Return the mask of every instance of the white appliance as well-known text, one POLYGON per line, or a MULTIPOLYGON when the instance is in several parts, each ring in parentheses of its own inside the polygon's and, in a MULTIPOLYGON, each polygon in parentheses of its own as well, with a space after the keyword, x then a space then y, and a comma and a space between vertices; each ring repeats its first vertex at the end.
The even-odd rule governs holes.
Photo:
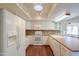
POLYGON ((41 45, 42 43, 43 38, 43 34, 42 31, 36 31, 34 37, 33 44, 36 45, 41 45))

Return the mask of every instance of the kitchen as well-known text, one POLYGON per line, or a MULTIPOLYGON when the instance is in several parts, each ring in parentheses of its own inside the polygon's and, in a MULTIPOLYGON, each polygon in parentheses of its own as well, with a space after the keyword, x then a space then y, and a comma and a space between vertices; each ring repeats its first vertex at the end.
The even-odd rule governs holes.
MULTIPOLYGON (((34 33, 35 33, 35 31, 41 31, 42 33, 44 35, 42 36, 43 37, 42 40, 41 40, 44 44, 41 45, 50 45, 50 47, 52 48, 54 55, 56 55, 56 56, 73 56, 73 55, 76 56, 79 55, 79 46, 78 46, 79 45, 78 43, 79 43, 79 37, 78 34, 79 34, 79 19, 78 18, 79 18, 78 16, 78 13, 75 12, 78 12, 79 9, 76 9, 77 6, 78 6, 78 4, 59 4, 59 5, 57 5, 57 7, 56 7, 57 9, 55 9, 55 11, 54 11, 56 14, 57 12, 59 13, 63 11, 63 12, 65 12, 64 14, 66 13, 66 15, 69 15, 69 17, 68 18, 64 18, 64 19, 60 20, 61 18, 60 16, 64 13, 59 14, 58 18, 57 19, 59 20, 55 22, 53 20, 46 20, 44 21, 44 20, 34 20, 34 21, 28 21, 26 22, 26 34, 29 39, 32 39, 36 37, 34 36, 35 34, 34 33), (59 8, 58 6, 60 6, 59 8), (73 10, 74 8, 75 10, 73 10), (59 12, 58 10, 60 10, 59 12), (60 19, 58 19, 60 17, 60 19), (61 9, 61 8, 63 8, 61 9), (65 10, 65 9, 67 9, 65 10), (46 39, 48 39, 46 40, 46 39), (73 6, 73 7, 72 6, 73 6), (58 7, 58 8, 57 8, 58 7), (63 10, 62 10, 63 9, 63 10), (62 11, 61 10, 62 10, 62 11), (66 11, 66 12, 65 11, 66 11), (45 40, 45 41, 44 41, 45 40)), ((30 40, 31 42, 30 44, 34 44, 35 42, 33 43, 34 40, 30 40)), ((54 14, 53 14, 54 15, 54 14)), ((62 16, 63 17, 63 16, 62 16)))
MULTIPOLYGON (((0 38, 2 39, 0 42, 3 42, 1 46, 0 47, 0 51, 1 49, 0 55, 5 55, 3 56, 9 55, 13 55, 11 56, 17 55, 15 56, 20 55, 26 56, 24 55, 29 56, 30 56, 30 52, 29 51, 29 55, 27 55, 27 51, 29 46, 31 45, 36 46, 43 46, 41 45, 49 46, 53 53, 52 57, 53 56, 79 56, 79 7, 78 9, 79 4, 77 3, 15 3, 17 4, 13 3, 15 4, 0 4, 0 15, 3 17, 0 17, 1 18, 0 25, 1 23, 0 27, 3 29, 0 29, 0 36, 1 34, 0 38), (16 46, 17 47, 12 47, 12 46, 16 46), (11 5, 12 7, 8 6, 11 5), (3 37, 2 35, 3 32, 3 37), (4 29, 6 30, 3 30, 4 29), (17 45, 14 45, 15 44, 17 45), (12 51, 14 52, 11 52, 12 51)), ((35 49, 41 49, 37 47, 37 48, 35 47, 35 49)), ((40 56, 38 53, 39 53, 38 51, 37 55, 40 56)), ((42 47, 41 50, 42 52, 42 47)), ((32 54, 31 56, 33 56, 32 54)), ((43 56, 42 54, 41 56, 43 56)))

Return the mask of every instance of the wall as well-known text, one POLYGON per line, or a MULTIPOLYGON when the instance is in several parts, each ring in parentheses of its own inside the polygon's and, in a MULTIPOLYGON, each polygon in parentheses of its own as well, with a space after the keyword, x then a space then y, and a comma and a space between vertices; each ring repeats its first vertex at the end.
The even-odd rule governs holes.
POLYGON ((18 47, 17 45, 18 55, 20 56, 24 56, 25 55, 25 51, 27 46, 26 40, 27 40, 25 37, 25 20, 22 19, 18 17, 16 18, 20 21, 17 22, 17 28, 18 38, 17 43, 18 47))

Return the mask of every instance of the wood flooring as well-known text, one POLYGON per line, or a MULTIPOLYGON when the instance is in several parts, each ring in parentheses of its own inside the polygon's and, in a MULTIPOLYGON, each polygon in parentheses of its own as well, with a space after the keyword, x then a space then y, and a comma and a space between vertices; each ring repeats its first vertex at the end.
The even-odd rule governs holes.
POLYGON ((29 45, 27 49, 26 50, 26 56, 54 56, 53 52, 50 47, 49 45, 29 45))

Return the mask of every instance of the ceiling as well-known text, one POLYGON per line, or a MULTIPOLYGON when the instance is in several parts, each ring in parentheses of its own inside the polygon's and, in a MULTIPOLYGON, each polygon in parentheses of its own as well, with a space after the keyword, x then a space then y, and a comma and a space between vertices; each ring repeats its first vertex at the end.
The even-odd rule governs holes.
POLYGON ((15 3, 0 3, 0 8, 6 9, 11 12, 20 17, 26 20, 27 19, 29 19, 22 10, 18 7, 17 6, 15 3))
POLYGON ((55 17, 56 17, 62 13, 66 11, 65 10, 69 11, 71 15, 72 16, 68 18, 78 17, 79 15, 79 6, 78 8, 79 4, 77 3, 57 3, 59 4, 55 3, 42 3, 42 4, 44 8, 43 10, 39 12, 40 11, 35 11, 34 8, 34 3, 16 3, 18 4, 14 3, 0 3, 0 8, 2 8, 6 9, 15 14, 26 20, 36 21, 41 20, 43 21, 44 19, 44 21, 49 20, 53 21, 55 17))
POLYGON ((51 4, 48 3, 44 4, 46 3, 40 4, 43 6, 43 10, 41 11, 35 11, 34 8, 35 4, 31 3, 26 3, 28 4, 24 3, 26 4, 17 4, 17 6, 21 8, 23 11, 24 9, 24 11, 31 21, 32 20, 45 20, 49 18, 51 13, 52 13, 54 8, 55 8, 57 4, 55 4, 49 3, 51 4))

